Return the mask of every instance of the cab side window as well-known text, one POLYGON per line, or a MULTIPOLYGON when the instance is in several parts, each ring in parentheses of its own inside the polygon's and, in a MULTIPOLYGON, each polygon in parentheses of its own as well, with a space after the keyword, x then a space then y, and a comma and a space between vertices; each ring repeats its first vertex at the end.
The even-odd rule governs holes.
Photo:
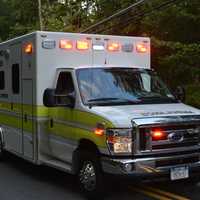
POLYGON ((56 92, 56 94, 61 95, 66 95, 74 92, 74 86, 72 76, 70 72, 61 72, 59 75, 57 83, 56 92))

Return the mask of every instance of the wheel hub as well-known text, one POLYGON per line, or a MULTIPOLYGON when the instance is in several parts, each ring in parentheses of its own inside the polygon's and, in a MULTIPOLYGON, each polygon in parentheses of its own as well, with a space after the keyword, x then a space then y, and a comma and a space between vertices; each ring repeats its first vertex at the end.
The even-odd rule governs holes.
POLYGON ((95 189, 96 187, 96 176, 95 169, 92 162, 88 161, 87 161, 83 163, 83 166, 81 170, 80 171, 80 181, 82 185, 83 183, 84 188, 88 191, 91 191, 95 189))

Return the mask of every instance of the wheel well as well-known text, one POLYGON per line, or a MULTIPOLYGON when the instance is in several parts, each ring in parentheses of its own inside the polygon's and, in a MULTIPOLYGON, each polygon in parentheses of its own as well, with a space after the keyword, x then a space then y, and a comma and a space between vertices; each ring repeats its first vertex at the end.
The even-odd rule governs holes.
POLYGON ((80 156, 81 152, 87 151, 86 152, 92 153, 98 156, 100 155, 100 153, 96 144, 91 141, 87 139, 81 139, 79 142, 78 148, 77 148, 73 154, 73 165, 72 163, 73 172, 76 174, 77 173, 79 168, 80 156))
POLYGON ((90 152, 95 154, 99 154, 99 151, 97 145, 95 144, 91 141, 86 139, 82 139, 82 141, 81 139, 79 143, 78 150, 80 150, 90 152))

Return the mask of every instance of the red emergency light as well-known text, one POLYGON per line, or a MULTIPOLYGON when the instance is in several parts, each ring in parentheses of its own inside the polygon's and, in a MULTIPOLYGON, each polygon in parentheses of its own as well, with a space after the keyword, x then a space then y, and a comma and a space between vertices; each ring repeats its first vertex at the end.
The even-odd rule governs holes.
POLYGON ((167 140, 167 135, 163 130, 159 129, 155 129, 151 130, 151 133, 152 141, 167 140))

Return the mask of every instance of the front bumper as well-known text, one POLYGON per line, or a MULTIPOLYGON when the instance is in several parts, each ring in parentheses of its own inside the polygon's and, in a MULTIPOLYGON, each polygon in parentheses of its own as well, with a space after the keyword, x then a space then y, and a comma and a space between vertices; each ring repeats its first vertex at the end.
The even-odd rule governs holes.
POLYGON ((150 176, 156 176, 169 175, 170 173, 170 169, 176 167, 184 166, 188 166, 189 168, 189 174, 191 177, 191 173, 199 170, 200 173, 200 154, 198 153, 191 153, 193 154, 180 155, 176 156, 170 155, 172 156, 152 157, 145 158, 127 159, 118 159, 106 157, 102 157, 101 161, 103 170, 106 173, 116 175, 122 175, 128 177, 132 177, 132 176, 136 177, 147 178, 150 176))

